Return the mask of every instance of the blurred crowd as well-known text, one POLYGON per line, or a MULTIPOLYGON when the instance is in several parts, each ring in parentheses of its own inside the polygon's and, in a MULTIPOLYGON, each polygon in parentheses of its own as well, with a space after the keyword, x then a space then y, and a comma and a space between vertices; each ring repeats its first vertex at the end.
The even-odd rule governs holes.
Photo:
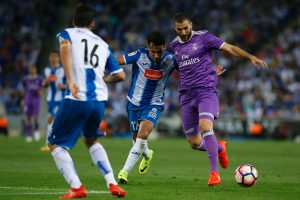
POLYGON ((51 50, 45 50, 48 46, 52 47, 48 43, 50 37, 54 37, 56 31, 52 28, 56 26, 52 22, 57 22, 59 18, 56 11, 65 4, 57 0, 48 1, 34 0, 23 1, 15 0, 4 0, 0 2, 0 84, 0 103, 4 104, 7 112, 14 114, 20 114, 22 110, 21 104, 22 98, 21 79, 27 72, 28 67, 33 64, 38 66, 39 72, 43 72, 43 65, 48 63, 41 63, 41 57, 44 52, 48 52, 51 50), (53 36, 48 34, 54 34, 53 36))
MULTIPOLYGON (((239 59, 234 59, 220 53, 216 53, 214 63, 230 68, 219 78, 219 90, 221 115, 241 115, 258 120, 264 116, 295 117, 300 117, 300 35, 299 8, 297 1, 277 0, 272 1, 238 0, 233 1, 217 0, 210 1, 202 0, 179 0, 175 1, 169 0, 160 1, 156 0, 86 0, 97 12, 97 27, 94 32, 106 40, 110 45, 116 56, 121 54, 128 53, 141 47, 145 46, 145 37, 150 31, 157 30, 161 31, 166 35, 168 43, 176 36, 173 27, 173 17, 176 12, 186 12, 192 16, 195 30, 206 30, 218 36, 227 42, 234 44, 267 61, 270 68, 266 70, 258 70, 247 61, 239 59)), ((18 113, 20 106, 20 101, 17 97, 19 92, 19 82, 26 68, 31 64, 39 64, 39 57, 50 33, 51 25, 59 19, 56 11, 61 4, 59 0, 49 1, 41 1, 37 0, 23 1, 12 0, 0 2, 0 34, 1 100, 9 113, 18 113)), ((125 82, 110 86, 109 118, 112 122, 117 118, 124 118, 126 114, 126 94, 129 88, 131 71, 130 65, 125 68, 128 78, 125 82)), ((171 78, 166 93, 166 104, 165 115, 171 115, 178 110, 178 73, 175 72, 171 78)), ((119 123, 119 129, 125 129, 126 125, 119 123)))
POLYGON ((243 114, 256 120, 260 120, 264 116, 289 118, 300 118, 300 44, 300 25, 298 21, 297 24, 291 25, 286 27, 267 44, 263 46, 258 55, 264 58, 268 63, 270 68, 267 70, 258 70, 249 63, 242 64, 237 69, 230 71, 220 79, 220 87, 219 87, 221 103, 221 113, 230 114, 243 114))
MULTIPOLYGON (((205 29, 221 38, 227 42, 237 45, 255 55, 267 61, 270 68, 266 70, 256 69, 249 61, 234 59, 220 53, 216 54, 214 63, 229 67, 226 73, 219 77, 219 90, 221 115, 242 115, 259 121, 263 116, 278 117, 299 117, 299 91, 300 75, 299 50, 300 26, 297 1, 288 1, 282 0, 269 2, 265 1, 259 2, 252 0, 225 1, 221 0, 207 1, 203 0, 193 1, 180 0, 176 1, 167 0, 163 1, 154 0, 150 1, 143 0, 139 1, 102 1, 84 1, 91 4, 98 12, 96 33, 102 36, 112 47, 117 55, 130 52, 145 45, 145 37, 151 30, 161 30, 166 36, 169 43, 175 36, 173 28, 173 15, 179 11, 188 13, 193 17, 194 29, 199 30, 205 29)), ((130 79, 125 84, 121 84, 116 87, 110 101, 114 115, 120 115, 125 112, 126 100, 124 95, 128 90, 130 79)), ((168 115, 178 108, 178 93, 177 89, 178 79, 176 72, 171 79, 166 92, 167 101, 165 114, 168 115)), ((127 74, 131 73, 128 66, 127 74)))

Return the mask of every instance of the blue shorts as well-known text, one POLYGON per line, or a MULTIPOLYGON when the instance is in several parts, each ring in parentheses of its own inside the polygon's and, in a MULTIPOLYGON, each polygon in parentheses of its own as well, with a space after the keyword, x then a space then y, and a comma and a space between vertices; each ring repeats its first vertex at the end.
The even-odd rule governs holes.
POLYGON ((55 115, 58 110, 60 105, 61 105, 62 101, 48 101, 48 114, 52 116, 56 116, 55 115))
POLYGON ((127 113, 129 118, 130 126, 131 133, 138 133, 139 127, 139 122, 142 120, 147 120, 151 122, 156 126, 157 123, 160 117, 161 113, 164 109, 164 106, 160 105, 153 105, 137 106, 133 104, 130 102, 128 102, 127 107, 127 113))
POLYGON ((79 101, 68 99, 64 99, 55 116, 52 128, 49 133, 48 140, 49 143, 55 145, 68 149, 72 149, 81 135, 81 133, 88 138, 97 138, 99 135, 99 128, 101 121, 104 117, 105 105, 105 101, 79 101))

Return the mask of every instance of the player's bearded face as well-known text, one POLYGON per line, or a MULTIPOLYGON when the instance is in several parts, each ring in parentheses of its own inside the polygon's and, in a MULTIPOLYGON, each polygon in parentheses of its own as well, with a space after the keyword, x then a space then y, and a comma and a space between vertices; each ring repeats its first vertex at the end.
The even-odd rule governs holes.
POLYGON ((181 38, 181 40, 185 42, 189 40, 191 36, 192 32, 192 22, 188 20, 185 20, 181 22, 175 22, 175 30, 180 38, 181 38))
POLYGON ((166 48, 165 45, 155 45, 151 43, 149 46, 149 43, 147 47, 151 57, 153 61, 158 62, 161 58, 166 48))

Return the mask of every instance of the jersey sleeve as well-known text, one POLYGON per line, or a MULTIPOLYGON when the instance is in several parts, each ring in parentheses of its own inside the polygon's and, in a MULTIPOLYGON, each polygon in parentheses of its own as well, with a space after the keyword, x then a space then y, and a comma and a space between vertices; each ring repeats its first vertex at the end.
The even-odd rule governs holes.
POLYGON ((179 70, 179 66, 176 60, 175 56, 173 56, 174 69, 177 70, 179 70))
POLYGON ((224 41, 216 36, 211 34, 207 32, 205 35, 205 40, 204 40, 206 44, 207 48, 215 50, 216 49, 220 49, 224 42, 224 41))
POLYGON ((60 68, 58 72, 57 73, 57 80, 58 84, 65 84, 64 79, 65 77, 63 68, 60 68))
POLYGON ((69 33, 65 30, 64 30, 60 32, 56 35, 56 38, 58 46, 59 46, 60 42, 66 40, 71 42, 71 39, 69 33))
POLYGON ((46 80, 49 76, 50 75, 49 72, 48 68, 45 68, 44 71, 44 77, 46 80))
POLYGON ((123 56, 125 63, 126 64, 132 64, 136 62, 137 62, 140 57, 140 51, 134 51, 130 53, 123 56))
POLYGON ((123 71, 123 70, 116 60, 112 53, 110 51, 110 54, 107 59, 106 65, 105 69, 106 67, 106 70, 110 73, 108 74, 113 74, 118 73, 123 71))
POLYGON ((174 45, 177 40, 177 37, 175 38, 168 44, 166 50, 167 48, 167 51, 173 52, 174 50, 174 45))

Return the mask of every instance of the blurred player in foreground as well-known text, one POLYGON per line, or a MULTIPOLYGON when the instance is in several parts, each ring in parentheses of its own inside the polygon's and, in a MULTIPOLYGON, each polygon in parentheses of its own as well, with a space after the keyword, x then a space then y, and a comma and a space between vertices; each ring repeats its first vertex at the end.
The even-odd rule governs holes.
MULTIPOLYGON (((139 173, 142 175, 148 171, 153 155, 153 150, 150 150, 148 146, 147 139, 157 123, 164 109, 165 97, 165 90, 169 77, 174 70, 178 68, 173 54, 167 51, 166 50, 166 46, 165 37, 160 32, 154 31, 147 36, 147 48, 142 48, 129 54, 118 57, 117 59, 120 65, 132 64, 132 79, 130 89, 127 96, 128 102, 127 107, 127 111, 130 123, 130 127, 132 134, 134 144, 130 151, 123 169, 118 173, 118 179, 120 183, 128 183, 128 175, 141 156, 144 156, 139 166, 139 173)), ((221 65, 216 68, 218 74, 222 74, 225 70, 221 65)))
POLYGON ((26 118, 25 125, 26 141, 28 142, 32 142, 32 141, 33 136, 35 140, 38 141, 40 140, 39 125, 40 102, 41 100, 41 92, 43 80, 43 78, 37 74, 37 70, 36 66, 32 65, 29 68, 29 74, 22 79, 22 83, 24 90, 24 98, 23 102, 24 106, 24 111, 26 118))
POLYGON ((236 46, 230 45, 219 38, 205 31, 193 31, 191 18, 187 14, 181 13, 177 13, 174 18, 175 30, 178 36, 170 43, 169 48, 175 55, 179 67, 180 81, 179 91, 180 89, 180 109, 184 131, 188 141, 192 148, 201 151, 207 151, 210 163, 210 177, 208 183, 209 186, 217 185, 221 183, 221 179, 219 175, 218 166, 218 157, 223 168, 227 168, 228 164, 228 158, 226 154, 226 141, 221 141, 218 145, 213 129, 213 123, 219 114, 219 106, 216 87, 217 85, 217 77, 215 72, 212 68, 212 50, 220 50, 225 51, 234 56, 247 58, 257 67, 261 66, 265 68, 267 67, 266 63, 236 46))
POLYGON ((64 97, 66 86, 66 82, 64 72, 64 70, 60 63, 60 56, 58 51, 52 50, 49 56, 49 63, 50 65, 44 69, 44 73, 45 79, 43 85, 49 89, 47 89, 47 93, 48 113, 48 119, 47 130, 46 145, 40 148, 41 151, 46 152, 50 151, 50 150, 47 144, 47 140, 48 134, 51 128, 55 114, 57 111, 64 97))
POLYGON ((99 126, 104 115, 105 106, 108 96, 107 87, 103 79, 105 70, 109 71, 109 75, 104 78, 107 83, 117 82, 125 79, 125 75, 119 64, 117 63, 109 49, 109 46, 98 36, 91 32, 95 25, 94 17, 96 13, 91 8, 81 3, 76 9, 73 21, 75 28, 69 28, 60 32, 57 36, 60 46, 60 50, 61 60, 64 68, 68 86, 67 94, 55 116, 52 128, 49 134, 48 141, 55 162, 59 170, 71 188, 66 194, 60 197, 64 199, 86 197, 87 193, 76 172, 72 159, 67 151, 73 148, 82 132, 85 143, 90 153, 94 163, 102 173, 106 181, 108 187, 112 195, 116 197, 124 197, 127 193, 117 185, 107 154, 103 146, 98 142, 99 130, 99 126))

